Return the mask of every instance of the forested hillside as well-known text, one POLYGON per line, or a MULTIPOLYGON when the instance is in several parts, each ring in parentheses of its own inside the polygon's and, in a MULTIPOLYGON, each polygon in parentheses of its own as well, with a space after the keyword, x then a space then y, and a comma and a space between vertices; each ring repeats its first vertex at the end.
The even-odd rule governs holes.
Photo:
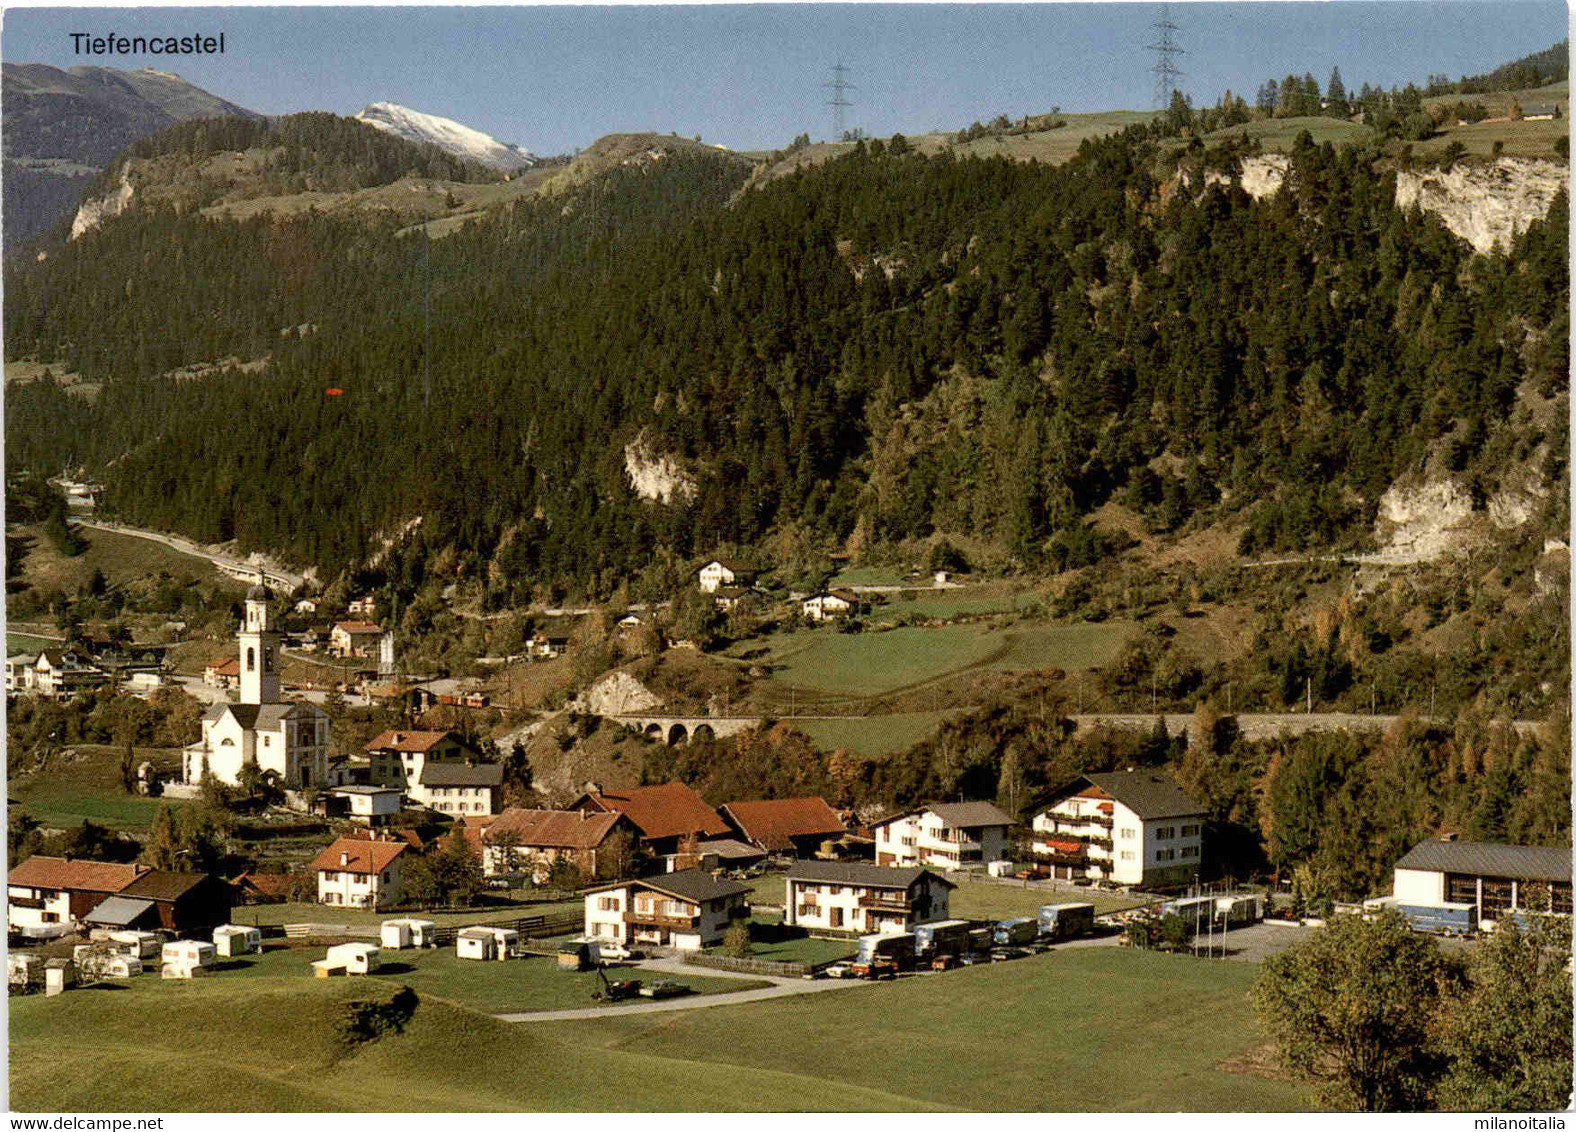
MULTIPOLYGON (((674 148, 551 196, 516 202, 431 245, 394 237, 394 221, 306 216, 222 223, 148 204, 6 276, 7 358, 35 358, 106 383, 91 404, 42 381, 8 390, 7 470, 85 463, 108 484, 106 509, 126 521, 269 550, 332 572, 367 555, 378 535, 423 515, 408 569, 449 568, 486 580, 492 603, 526 600, 539 584, 597 596, 659 557, 751 544, 795 524, 829 547, 853 537, 862 548, 944 532, 987 542, 1025 566, 1064 564, 1089 512, 1120 490, 1149 499, 1167 527, 1232 512, 1248 518, 1254 551, 1360 544, 1385 487, 1436 449, 1486 498, 1512 450, 1547 455, 1551 530, 1564 531, 1564 439, 1507 432, 1518 388, 1560 398, 1567 389, 1567 200, 1502 255, 1476 256, 1432 217, 1395 208, 1394 180, 1377 149, 1297 146, 1285 189, 1262 202, 1163 164, 1154 133, 1141 127, 1092 143, 1064 167, 913 155, 900 137, 738 194, 749 169, 735 157, 674 148), (639 435, 647 452, 670 456, 695 485, 666 506, 637 498, 625 473, 625 448, 639 435), (163 375, 191 361, 269 358, 265 372, 185 380, 163 375), (424 367, 423 269, 431 254, 430 394, 424 367)), ((1181 158, 1190 171, 1233 167, 1241 148, 1194 149, 1181 158)), ((165 155, 221 144, 188 128, 149 145, 165 155)))

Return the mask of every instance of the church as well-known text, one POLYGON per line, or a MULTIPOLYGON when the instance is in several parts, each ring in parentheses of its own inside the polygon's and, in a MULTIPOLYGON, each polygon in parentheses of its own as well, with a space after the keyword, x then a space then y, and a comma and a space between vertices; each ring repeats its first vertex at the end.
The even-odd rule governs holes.
POLYGON ((202 738, 183 752, 183 778, 188 785, 199 785, 205 772, 230 785, 239 785, 242 769, 251 764, 286 790, 328 786, 329 717, 321 708, 306 702, 281 702, 279 634, 271 618, 271 593, 261 584, 252 586, 246 594, 244 623, 239 633, 240 702, 215 704, 202 717, 202 738))

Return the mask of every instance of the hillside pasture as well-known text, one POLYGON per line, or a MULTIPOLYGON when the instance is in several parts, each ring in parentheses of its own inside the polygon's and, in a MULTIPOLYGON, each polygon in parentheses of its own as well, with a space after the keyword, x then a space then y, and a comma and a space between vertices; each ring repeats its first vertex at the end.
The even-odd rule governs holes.
MULTIPOLYGON (((115 830, 133 830, 148 827, 162 800, 126 794, 120 781, 121 748, 81 743, 54 753, 45 767, 8 778, 7 791, 12 804, 34 817, 44 828, 66 828, 80 826, 86 819, 115 830)), ((134 753, 135 762, 152 761, 156 768, 168 771, 178 766, 179 752, 137 747, 134 753)))
POLYGON ((858 717, 792 720, 793 725, 811 739, 820 750, 828 751, 845 748, 868 757, 878 757, 909 748, 935 734, 948 712, 922 712, 918 713, 898 713, 858 717))
POLYGON ((1298 1084, 1230 1073, 1221 1064, 1263 1044, 1246 996, 1258 967, 1102 947, 1057 950, 1027 959, 856 987, 843 992, 661 1016, 555 1023, 546 1031, 561 1040, 697 1065, 744 1067, 794 1074, 813 1092, 830 1085, 878 1090, 895 1098, 894 1109, 909 1111, 927 1105, 994 1111, 1286 1111, 1305 1107, 1298 1084))
POLYGON ((119 587, 165 575, 181 586, 199 582, 213 590, 242 597, 249 584, 220 573, 210 562, 183 553, 154 540, 83 527, 76 528, 88 548, 76 557, 62 556, 37 527, 19 527, 10 533, 32 539, 19 573, 22 581, 44 594, 56 589, 73 595, 88 584, 95 571, 100 571, 109 587, 119 587))

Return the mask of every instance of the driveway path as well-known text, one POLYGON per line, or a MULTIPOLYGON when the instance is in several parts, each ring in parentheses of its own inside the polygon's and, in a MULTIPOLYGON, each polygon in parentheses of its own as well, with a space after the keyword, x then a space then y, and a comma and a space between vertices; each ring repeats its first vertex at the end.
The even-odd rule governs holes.
MULTIPOLYGON (((531 1022, 587 1019, 741 1004, 775 998, 837 990, 869 985, 859 980, 852 981, 740 975, 735 977, 757 978, 770 983, 767 987, 708 995, 697 995, 661 1000, 638 999, 631 1003, 546 1011, 496 1014, 492 1016, 504 1022, 531 1022)), ((638 966, 639 970, 677 979, 735 974, 687 965, 677 958, 646 961, 638 966)))

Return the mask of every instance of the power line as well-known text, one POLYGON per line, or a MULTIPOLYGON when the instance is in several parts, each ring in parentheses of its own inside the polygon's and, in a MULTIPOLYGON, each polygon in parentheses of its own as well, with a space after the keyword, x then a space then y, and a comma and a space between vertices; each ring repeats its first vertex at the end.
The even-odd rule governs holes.
POLYGON ((822 85, 831 89, 833 93, 827 104, 833 108, 833 141, 840 140, 844 133, 844 110, 855 105, 845 98, 846 91, 859 89, 844 78, 848 69, 840 61, 831 68, 834 76, 833 80, 822 85))
POLYGON ((1173 36, 1180 29, 1169 19, 1169 5, 1162 3, 1159 18, 1153 26, 1158 32, 1158 42, 1147 45, 1146 49, 1157 53, 1159 59, 1150 71, 1156 76, 1155 92, 1156 104, 1162 110, 1169 108, 1173 94, 1184 75, 1175 65, 1175 56, 1186 52, 1175 43, 1173 36))

